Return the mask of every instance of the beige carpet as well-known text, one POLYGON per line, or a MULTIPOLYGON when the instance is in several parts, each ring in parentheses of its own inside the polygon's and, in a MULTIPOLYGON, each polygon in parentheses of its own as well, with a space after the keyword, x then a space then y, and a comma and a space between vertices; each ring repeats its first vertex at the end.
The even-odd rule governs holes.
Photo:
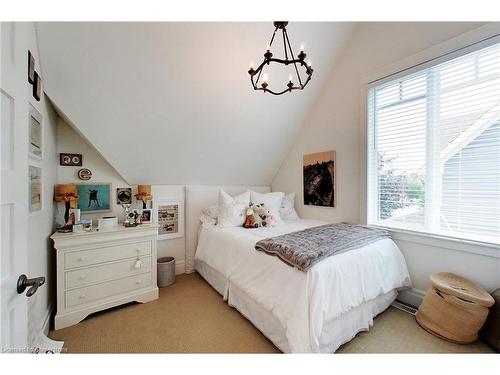
MULTIPOLYGON (((178 276, 174 285, 160 289, 160 299, 149 303, 126 305, 92 315, 77 325, 56 331, 51 331, 49 336, 56 340, 65 340, 64 349, 69 353, 279 353, 278 349, 249 322, 233 308, 229 307, 215 291, 197 274, 178 276)), ((391 307, 377 318, 371 331, 358 334, 353 340, 339 349, 339 353, 465 353, 494 352, 482 342, 464 346, 450 343, 434 337, 419 327, 411 315, 391 307)))

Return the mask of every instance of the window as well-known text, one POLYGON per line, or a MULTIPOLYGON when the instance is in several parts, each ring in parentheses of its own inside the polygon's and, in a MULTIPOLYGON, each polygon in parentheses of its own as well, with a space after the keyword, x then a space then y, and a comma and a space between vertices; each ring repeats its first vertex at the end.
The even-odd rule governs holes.
POLYGON ((405 229, 491 243, 500 244, 500 43, 488 47, 428 68, 374 85, 368 91, 368 223, 393 228, 405 229))

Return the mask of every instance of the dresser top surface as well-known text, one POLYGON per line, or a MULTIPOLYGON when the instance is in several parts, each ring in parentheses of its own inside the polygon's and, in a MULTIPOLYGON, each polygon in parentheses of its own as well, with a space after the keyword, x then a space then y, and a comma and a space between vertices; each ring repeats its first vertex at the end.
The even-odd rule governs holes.
POLYGON ((122 225, 98 229, 100 230, 94 229, 90 232, 80 232, 78 233, 74 232, 64 233, 56 232, 49 237, 54 240, 73 239, 84 237, 95 236, 99 236, 103 234, 111 234, 140 233, 144 231, 150 231, 153 229, 157 229, 159 225, 149 224, 142 224, 135 227, 125 227, 122 225))

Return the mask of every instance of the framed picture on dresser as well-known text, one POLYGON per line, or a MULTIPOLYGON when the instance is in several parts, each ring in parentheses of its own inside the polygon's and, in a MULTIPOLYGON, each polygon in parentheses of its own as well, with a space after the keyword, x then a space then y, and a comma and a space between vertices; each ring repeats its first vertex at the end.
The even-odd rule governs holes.
POLYGON ((157 199, 153 201, 153 222, 159 226, 158 231, 158 239, 161 240, 180 238, 184 236, 184 202, 180 200, 165 200, 157 199))
POLYGON ((152 222, 152 210, 150 209, 143 209, 141 212, 141 214, 140 219, 142 224, 151 224, 152 222))

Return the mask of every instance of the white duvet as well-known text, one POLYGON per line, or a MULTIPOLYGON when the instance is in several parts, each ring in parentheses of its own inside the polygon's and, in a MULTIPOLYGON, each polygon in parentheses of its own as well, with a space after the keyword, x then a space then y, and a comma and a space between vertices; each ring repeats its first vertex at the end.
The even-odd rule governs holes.
POLYGON ((326 258, 315 265, 305 273, 287 265, 276 257, 255 250, 254 245, 258 240, 300 230, 326 223, 315 220, 296 220, 271 228, 247 229, 241 227, 221 228, 214 226, 203 226, 200 234, 195 258, 207 264, 219 272, 238 288, 247 294, 278 319, 285 330, 291 352, 319 352, 321 345, 320 340, 323 326, 353 308, 398 288, 412 286, 404 258, 395 243, 389 239, 384 239, 358 249, 326 258))

